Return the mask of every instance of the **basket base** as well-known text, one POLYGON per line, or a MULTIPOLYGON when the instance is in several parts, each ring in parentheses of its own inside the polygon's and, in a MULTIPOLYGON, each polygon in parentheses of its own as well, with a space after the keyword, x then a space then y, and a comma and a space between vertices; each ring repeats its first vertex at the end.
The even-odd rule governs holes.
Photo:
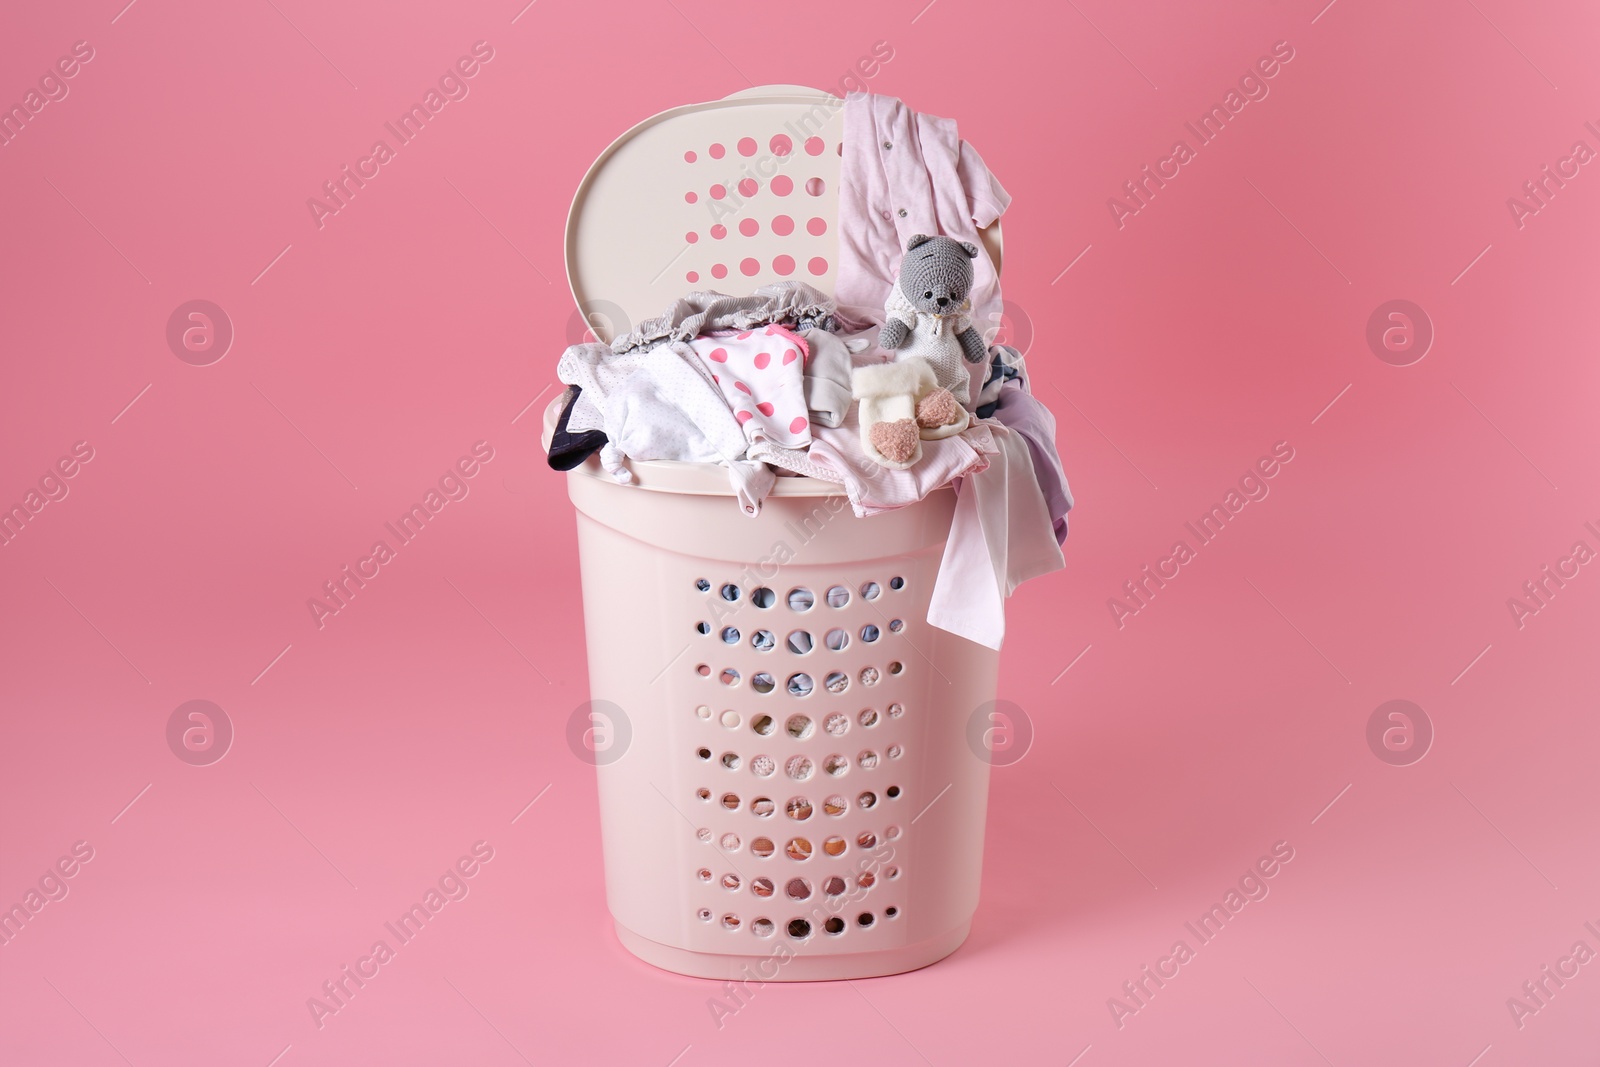
POLYGON ((649 940, 614 922, 616 934, 623 947, 643 961, 667 971, 698 978, 763 982, 772 981, 822 981, 877 977, 907 972, 928 966, 952 954, 964 942, 970 931, 970 920, 939 937, 886 951, 839 954, 806 954, 803 949, 783 958, 782 954, 744 955, 693 952, 649 940))

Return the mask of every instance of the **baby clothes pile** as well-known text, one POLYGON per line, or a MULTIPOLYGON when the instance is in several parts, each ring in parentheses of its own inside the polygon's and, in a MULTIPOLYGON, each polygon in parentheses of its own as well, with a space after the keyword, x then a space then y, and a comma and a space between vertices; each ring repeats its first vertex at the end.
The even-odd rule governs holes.
POLYGON ((723 465, 741 511, 755 517, 779 476, 800 475, 840 484, 857 516, 866 517, 909 505, 948 485, 957 493, 956 511, 929 609, 928 622, 997 650, 1004 636, 1003 601, 1022 581, 1060 568, 1072 498, 1057 451, 1053 415, 1033 394, 1023 354, 1005 344, 986 349, 974 327, 1000 322, 999 276, 977 233, 997 220, 1011 199, 949 120, 915 114, 894 98, 852 93, 846 100, 841 175, 839 267, 834 298, 796 280, 766 285, 747 297, 694 291, 613 343, 574 344, 560 356, 558 378, 569 387, 549 451, 552 467, 568 471, 598 453, 599 466, 621 483, 634 480, 628 461, 666 460, 723 465), (962 277, 906 286, 899 280, 953 248, 962 277), (898 406, 882 400, 872 383, 922 382, 898 406), (942 343, 951 355, 924 361, 923 352, 942 343))

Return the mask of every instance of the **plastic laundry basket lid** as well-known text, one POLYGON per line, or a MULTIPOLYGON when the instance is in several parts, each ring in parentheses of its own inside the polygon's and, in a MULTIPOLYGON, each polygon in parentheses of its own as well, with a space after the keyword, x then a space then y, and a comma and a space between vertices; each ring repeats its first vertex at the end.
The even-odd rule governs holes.
POLYGON ((724 99, 672 109, 641 122, 613 142, 592 165, 576 193, 566 225, 566 265, 573 296, 599 340, 607 341, 660 312, 685 293, 700 288, 741 296, 780 279, 801 280, 831 294, 837 265, 839 183, 844 101, 830 94, 794 86, 767 86, 744 91, 724 99))

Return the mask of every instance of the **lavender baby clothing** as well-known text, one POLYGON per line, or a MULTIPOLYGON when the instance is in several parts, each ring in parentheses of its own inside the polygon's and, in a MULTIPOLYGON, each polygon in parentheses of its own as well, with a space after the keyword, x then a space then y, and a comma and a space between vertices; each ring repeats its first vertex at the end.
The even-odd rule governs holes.
POLYGON ((957 507, 928 608, 928 623, 994 649, 1000 649, 1005 633, 1004 600, 1024 581, 1062 568, 1065 563, 1051 524, 1045 499, 1034 476, 1033 460, 1024 437, 1001 424, 989 424, 995 449, 984 469, 956 482, 957 507))
POLYGON ((912 235, 940 234, 979 246, 971 292, 972 318, 981 332, 1000 321, 1001 304, 998 273, 977 232, 996 222, 1012 200, 973 147, 960 138, 954 120, 918 114, 894 97, 852 92, 846 96, 839 210, 839 262, 834 295, 844 325, 859 327, 883 323, 883 308, 897 282, 901 253, 912 235))

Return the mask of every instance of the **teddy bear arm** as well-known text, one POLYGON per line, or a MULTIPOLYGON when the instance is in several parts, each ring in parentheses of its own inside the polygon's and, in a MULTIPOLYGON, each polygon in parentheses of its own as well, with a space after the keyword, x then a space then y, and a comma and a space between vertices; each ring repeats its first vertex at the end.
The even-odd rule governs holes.
POLYGON ((981 334, 973 326, 969 326, 958 335, 958 340, 962 348, 965 359, 970 363, 976 364, 984 361, 987 356, 987 350, 981 334))
POLYGON ((906 323, 896 318, 891 318, 883 327, 879 334, 878 343, 880 347, 891 350, 899 349, 905 345, 909 337, 909 329, 906 323))

